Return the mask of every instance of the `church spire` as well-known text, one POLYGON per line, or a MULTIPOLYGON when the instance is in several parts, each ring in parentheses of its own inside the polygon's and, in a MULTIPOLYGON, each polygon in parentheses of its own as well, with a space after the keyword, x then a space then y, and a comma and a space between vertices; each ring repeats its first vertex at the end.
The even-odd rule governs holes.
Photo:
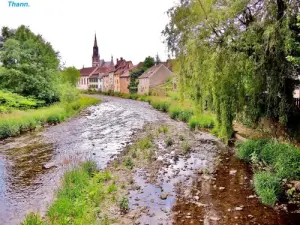
POLYGON ((95 33, 94 46, 94 47, 98 47, 97 44, 97 40, 96 33, 95 33))
POLYGON ((95 35, 93 50, 92 63, 92 65, 93 67, 101 65, 100 64, 100 57, 98 48, 97 41, 96 32, 95 35))

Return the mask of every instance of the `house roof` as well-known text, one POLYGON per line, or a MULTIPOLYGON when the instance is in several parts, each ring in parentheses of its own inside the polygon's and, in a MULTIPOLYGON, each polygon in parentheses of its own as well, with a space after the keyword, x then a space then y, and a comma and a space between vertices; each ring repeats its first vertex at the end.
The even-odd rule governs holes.
POLYGON ((156 65, 155 65, 150 68, 141 75, 138 79, 148 78, 153 74, 162 66, 166 67, 163 65, 165 64, 158 64, 156 65))
POLYGON ((88 68, 84 68, 80 69, 80 72, 81 76, 88 76, 96 69, 98 68, 96 67, 86 67, 88 68))

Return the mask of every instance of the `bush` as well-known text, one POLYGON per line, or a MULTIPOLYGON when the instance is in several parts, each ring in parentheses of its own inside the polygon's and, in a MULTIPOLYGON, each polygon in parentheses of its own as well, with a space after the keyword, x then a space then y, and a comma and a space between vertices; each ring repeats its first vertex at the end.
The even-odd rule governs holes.
POLYGON ((128 197, 126 197, 124 196, 120 201, 119 205, 120 209, 120 210, 122 213, 126 213, 129 209, 129 201, 128 197))
POLYGON ((133 169, 134 165, 132 160, 129 156, 128 159, 127 157, 124 163, 125 167, 127 167, 129 169, 133 169))
POLYGON ((261 172, 254 174, 254 185, 256 193, 258 194, 264 204, 271 206, 274 206, 281 192, 281 188, 280 179, 275 175, 271 173, 267 172, 261 172))
POLYGON ((283 179, 294 180, 299 180, 300 178, 300 150, 296 148, 292 147, 290 147, 283 153, 278 157, 277 158, 274 166, 277 176, 278 176, 283 179))
POLYGON ((2 90, 0 90, 0 113, 5 113, 10 112, 14 110, 21 110, 34 109, 42 106, 46 104, 45 103, 44 101, 40 101, 33 98, 28 97, 24 97, 20 95, 6 91, 2 90))
POLYGON ((238 158, 245 160, 249 162, 250 162, 252 153, 256 153, 259 156, 262 150, 269 141, 267 139, 263 139, 261 140, 249 140, 243 143, 237 145, 238 150, 237 153, 238 158))

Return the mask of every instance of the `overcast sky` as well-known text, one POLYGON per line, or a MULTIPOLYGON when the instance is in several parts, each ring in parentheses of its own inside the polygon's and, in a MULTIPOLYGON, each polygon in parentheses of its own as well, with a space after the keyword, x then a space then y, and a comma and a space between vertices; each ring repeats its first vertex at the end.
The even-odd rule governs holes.
POLYGON ((122 57, 128 60, 132 60, 135 65, 149 55, 155 56, 157 52, 164 61, 168 54, 165 44, 162 43, 163 39, 161 33, 169 19, 165 12, 177 2, 177 0, 20 0, 20 2, 28 2, 31 7, 25 8, 13 8, 8 6, 8 0, 0 0, 0 27, 5 26, 15 28, 23 24, 27 26, 36 33, 40 33, 47 41, 51 42, 55 50, 60 52, 63 61, 65 61, 67 66, 74 66, 78 68, 91 66, 92 49, 95 31, 97 35, 99 51, 101 59, 108 61, 113 54, 114 59, 122 57))

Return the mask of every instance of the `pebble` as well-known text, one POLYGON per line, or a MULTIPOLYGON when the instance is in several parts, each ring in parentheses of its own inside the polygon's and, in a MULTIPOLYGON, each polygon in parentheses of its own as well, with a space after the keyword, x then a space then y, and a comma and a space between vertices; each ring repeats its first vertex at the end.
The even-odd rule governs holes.
POLYGON ((221 220, 220 219, 219 217, 210 217, 210 220, 217 221, 221 220))
POLYGON ((164 193, 161 193, 160 197, 162 200, 166 200, 168 196, 168 194, 163 192, 164 193))
POLYGON ((194 199, 197 201, 200 199, 199 196, 194 196, 194 199))
POLYGON ((225 190, 225 187, 219 187, 219 190, 225 190))
POLYGON ((230 170, 230 175, 235 175, 237 172, 237 170, 230 170))
POLYGON ((243 207, 235 207, 235 210, 238 211, 242 211, 243 209, 243 207))

